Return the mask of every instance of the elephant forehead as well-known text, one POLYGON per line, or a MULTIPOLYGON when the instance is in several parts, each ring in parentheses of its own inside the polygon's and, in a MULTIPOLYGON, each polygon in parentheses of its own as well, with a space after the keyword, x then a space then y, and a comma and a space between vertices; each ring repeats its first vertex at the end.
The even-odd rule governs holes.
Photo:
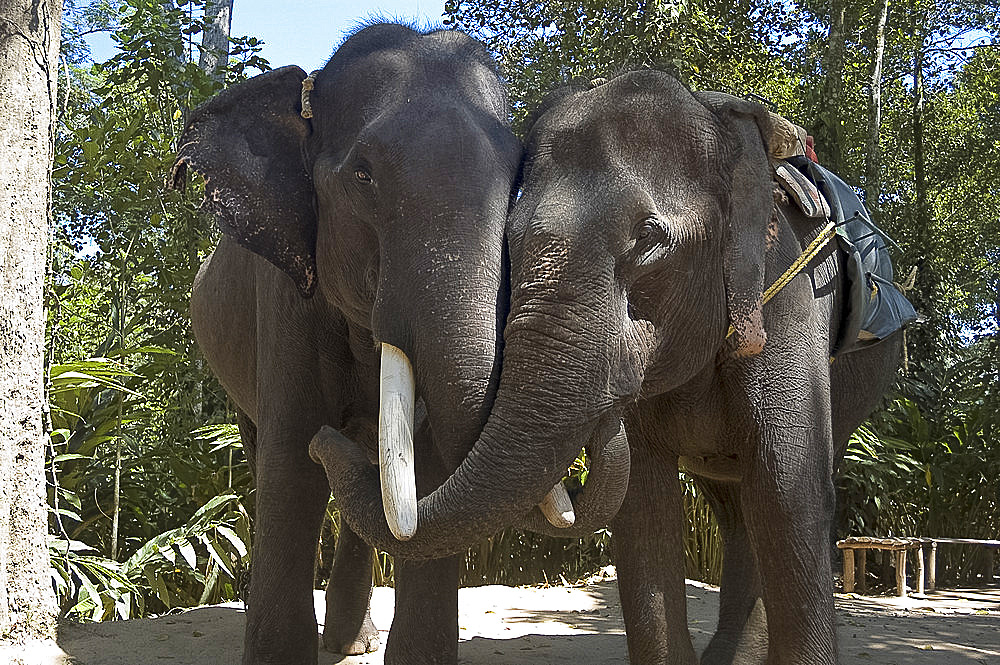
POLYGON ((406 92, 420 73, 420 67, 413 54, 401 49, 384 49, 369 54, 354 62, 351 66, 338 71, 329 79, 318 79, 315 93, 321 100, 331 102, 336 106, 349 106, 354 107, 370 105, 374 108, 380 108, 393 98, 406 92))
POLYGON ((665 163, 676 162, 693 170, 702 170, 719 161, 722 153, 722 143, 718 125, 712 114, 677 83, 668 86, 651 84, 663 82, 658 78, 635 81, 622 77, 594 89, 574 95, 547 113, 543 119, 538 136, 539 152, 551 154, 556 163, 584 162, 592 166, 617 166, 662 168, 665 163))
POLYGON ((688 198, 693 194, 718 192, 725 182, 724 162, 715 155, 713 146, 699 142, 672 141, 667 138, 655 143, 646 143, 606 134, 595 136, 584 134, 574 140, 555 138, 551 144, 536 149, 529 180, 546 184, 546 189, 574 190, 584 199, 619 200, 622 196, 629 197, 639 192, 655 192, 666 196, 688 198))
POLYGON ((347 109, 361 109, 368 120, 392 107, 401 108, 409 104, 434 98, 455 100, 472 107, 479 107, 497 117, 506 117, 506 98, 495 71, 485 62, 443 49, 410 47, 406 48, 383 48, 354 59, 349 66, 333 68, 329 77, 320 76, 316 82, 314 108, 317 113, 324 111, 341 114, 347 109))

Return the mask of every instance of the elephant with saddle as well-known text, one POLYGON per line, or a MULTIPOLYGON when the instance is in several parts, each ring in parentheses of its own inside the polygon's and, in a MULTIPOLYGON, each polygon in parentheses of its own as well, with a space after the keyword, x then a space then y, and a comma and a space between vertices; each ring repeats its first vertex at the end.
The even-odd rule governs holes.
MULTIPOLYGON (((294 66, 277 69, 230 88, 194 111, 180 143, 173 178, 179 187, 188 168, 205 175, 207 207, 214 213, 225 236, 195 278, 191 309, 194 330, 203 354, 240 412, 240 427, 258 493, 243 663, 301 665, 317 662, 316 624, 312 596, 316 544, 331 490, 322 467, 309 458, 309 440, 324 425, 346 439, 367 468, 378 459, 386 481, 386 518, 379 495, 379 520, 401 539, 414 536, 417 497, 435 489, 467 456, 489 414, 498 378, 503 319, 508 298, 504 263, 504 225, 514 188, 522 146, 510 130, 508 100, 496 66, 481 43, 457 31, 418 32, 406 26, 378 23, 362 28, 341 45, 323 69, 310 75, 294 66)), ((454 663, 457 657, 457 587, 460 547, 433 561, 396 559, 396 612, 386 648, 385 663, 454 663)), ((369 617, 372 550, 344 523, 327 591, 324 642, 328 649, 354 654, 376 649, 379 636, 369 617)), ((547 503, 566 503, 564 494, 547 503)))
POLYGON ((418 535, 406 543, 394 539, 381 515, 377 479, 361 456, 333 431, 322 429, 312 441, 312 455, 323 463, 347 521, 365 538, 392 553, 412 557, 439 556, 512 521, 563 536, 581 534, 601 525, 601 506, 617 501, 618 465, 607 462, 574 499, 575 524, 560 530, 545 524, 534 509, 586 444, 595 462, 622 461, 621 448, 630 453, 625 500, 610 525, 631 663, 697 663, 686 623, 682 495, 677 473, 682 466, 706 489, 720 521, 726 545, 719 626, 702 663, 836 663, 829 534, 834 505, 833 472, 851 432, 875 406, 894 376, 899 354, 899 333, 838 356, 850 289, 847 279, 849 256, 834 243, 814 243, 826 221, 808 218, 775 193, 767 143, 770 121, 765 108, 721 93, 691 92, 667 74, 643 70, 589 86, 571 86, 551 95, 530 127, 522 169, 521 194, 508 219, 511 273, 511 301, 498 394, 483 432, 457 471, 418 504, 418 535), (779 290, 770 289, 800 257, 802 266, 779 290))

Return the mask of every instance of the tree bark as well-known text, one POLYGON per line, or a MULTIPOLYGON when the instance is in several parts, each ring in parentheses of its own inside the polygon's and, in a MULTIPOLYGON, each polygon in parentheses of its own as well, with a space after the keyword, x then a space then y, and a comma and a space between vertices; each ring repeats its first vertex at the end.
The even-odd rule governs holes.
POLYGON ((885 31, 890 0, 881 0, 878 4, 870 83, 869 112, 869 132, 866 159, 866 178, 865 182, 866 202, 869 212, 876 214, 879 208, 881 160, 880 146, 882 69, 885 49, 885 31))
POLYGON ((3 399, 0 408, 0 640, 16 644, 52 636, 56 606, 49 581, 46 536, 47 515, 44 469, 45 450, 43 422, 45 400, 43 378, 44 321, 43 302, 49 203, 49 172, 51 161, 61 9, 61 0, 0 0, 0 209, 0 256, 4 257, 0 273, 0 393, 3 399))
POLYGON ((916 308, 929 322, 908 331, 905 338, 908 346, 907 353, 908 357, 933 358, 939 350, 941 323, 938 319, 937 292, 941 282, 931 257, 937 255, 936 238, 928 195, 925 149, 925 77, 926 55, 924 40, 928 32, 928 16, 925 9, 915 6, 911 20, 911 33, 913 41, 912 62, 913 85, 911 107, 913 186, 912 251, 916 258, 912 262, 918 267, 914 290, 907 292, 916 308))
POLYGON ((200 68, 215 79, 220 81, 224 78, 228 61, 232 11, 234 0, 208 0, 205 7, 205 30, 203 35, 199 63, 200 68))
POLYGON ((821 106, 816 134, 816 149, 821 162, 834 172, 843 172, 843 141, 841 125, 844 90, 843 80, 848 32, 848 0, 831 0, 830 21, 826 50, 823 60, 824 77, 821 90, 821 106))

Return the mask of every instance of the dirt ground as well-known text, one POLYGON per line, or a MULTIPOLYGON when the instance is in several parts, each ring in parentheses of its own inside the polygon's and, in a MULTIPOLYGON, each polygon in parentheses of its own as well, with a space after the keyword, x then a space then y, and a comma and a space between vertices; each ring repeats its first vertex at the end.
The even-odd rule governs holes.
MULTIPOLYGON (((598 577, 583 586, 549 588, 489 586, 460 590, 460 635, 459 662, 468 665, 598 665, 627 663, 625 638, 615 581, 598 577)), ((836 598, 839 649, 841 665, 952 665, 967 664, 1000 665, 1000 588, 938 591, 921 598, 901 599, 838 594, 836 598)), ((241 605, 229 604, 195 609, 150 620, 63 626, 59 638, 60 655, 24 659, 31 665, 236 665, 240 662, 244 616, 241 605)), ((718 591, 713 587, 689 581, 687 588, 689 623, 696 650, 704 649, 717 621, 718 591)), ((379 587, 373 595, 372 614, 384 642, 393 612, 393 590, 379 587)), ((381 665, 382 652, 348 658, 320 650, 320 665, 381 665)), ((322 595, 316 592, 317 615, 322 629, 323 609, 322 595)))

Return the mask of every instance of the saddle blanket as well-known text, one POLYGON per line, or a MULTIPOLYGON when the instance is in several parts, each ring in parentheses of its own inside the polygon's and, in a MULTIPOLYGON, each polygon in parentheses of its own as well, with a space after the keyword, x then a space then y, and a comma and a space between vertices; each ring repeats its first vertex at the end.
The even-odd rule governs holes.
POLYGON ((807 157, 795 155, 775 162, 775 172, 779 182, 808 217, 822 217, 834 222, 840 248, 847 254, 847 278, 849 294, 845 317, 833 355, 841 354, 885 338, 906 325, 919 319, 917 312, 893 281, 893 268, 886 241, 892 242, 884 232, 876 226, 853 188, 833 173, 807 157))

